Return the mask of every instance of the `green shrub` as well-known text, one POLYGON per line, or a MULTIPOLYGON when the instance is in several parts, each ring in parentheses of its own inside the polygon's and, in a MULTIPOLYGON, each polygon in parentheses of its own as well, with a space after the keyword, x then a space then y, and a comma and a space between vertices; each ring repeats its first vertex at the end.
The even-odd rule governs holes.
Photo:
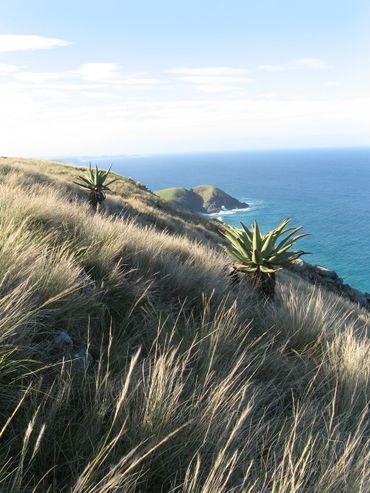
POLYGON ((75 181, 74 183, 85 189, 89 190, 89 201, 94 210, 98 212, 101 204, 106 198, 105 192, 110 190, 109 186, 118 179, 114 179, 108 182, 106 182, 110 172, 111 165, 107 171, 99 170, 97 165, 93 171, 90 163, 89 167, 89 171, 86 176, 81 175, 77 178, 81 181, 75 181))
POLYGON ((230 242, 229 246, 221 245, 224 249, 236 262, 234 266, 235 271, 239 271, 250 274, 252 281, 265 297, 270 298, 274 298, 275 284, 275 272, 281 269, 281 267, 290 263, 307 253, 301 250, 291 250, 297 240, 308 235, 304 233, 297 234, 303 227, 288 228, 289 219, 285 219, 279 226, 264 235, 260 231, 257 222, 254 222, 252 232, 245 224, 241 223, 242 229, 238 229, 232 226, 224 224, 222 232, 223 236, 230 242))

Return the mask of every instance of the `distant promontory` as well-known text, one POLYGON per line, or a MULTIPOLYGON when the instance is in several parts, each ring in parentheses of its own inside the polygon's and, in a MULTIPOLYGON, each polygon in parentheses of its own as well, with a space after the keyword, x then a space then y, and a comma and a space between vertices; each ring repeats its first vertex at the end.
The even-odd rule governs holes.
POLYGON ((243 209, 248 207, 248 204, 240 201, 234 198, 222 190, 212 185, 200 185, 190 189, 182 188, 169 188, 156 191, 154 194, 176 206, 180 206, 193 212, 204 213, 218 213, 224 210, 239 209, 243 209))

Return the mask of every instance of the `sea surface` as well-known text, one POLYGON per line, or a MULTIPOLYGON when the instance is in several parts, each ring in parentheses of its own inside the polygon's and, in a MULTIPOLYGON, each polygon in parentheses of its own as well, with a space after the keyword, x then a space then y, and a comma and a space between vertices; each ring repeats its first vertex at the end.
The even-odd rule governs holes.
MULTIPOLYGON (((132 177, 148 186, 152 191, 169 187, 190 187, 202 184, 210 184, 221 188, 231 195, 250 204, 249 210, 229 211, 216 215, 219 219, 236 226, 242 221, 249 225, 256 219, 263 231, 273 228, 285 217, 290 217, 292 225, 304 225, 304 231, 312 235, 302 240, 300 246, 313 254, 305 256, 307 261, 334 269, 346 282, 363 291, 370 292, 370 148, 344 149, 230 152, 137 157, 90 158, 101 167, 111 163, 113 171, 132 177)), ((72 160, 77 164, 85 164, 85 159, 72 160)))

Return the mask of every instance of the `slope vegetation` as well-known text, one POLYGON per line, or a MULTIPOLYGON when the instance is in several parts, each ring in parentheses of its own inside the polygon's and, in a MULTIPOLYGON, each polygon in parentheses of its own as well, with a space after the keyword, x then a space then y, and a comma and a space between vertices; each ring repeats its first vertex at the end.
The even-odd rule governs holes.
POLYGON ((222 190, 214 186, 206 185, 200 185, 193 188, 192 189, 193 192, 202 198, 203 203, 203 207, 207 212, 212 213, 219 212, 221 208, 225 208, 229 210, 234 209, 247 208, 248 204, 241 202, 228 194, 222 190))
POLYGON ((186 189, 184 188, 176 187, 156 191, 155 194, 164 200, 168 202, 173 206, 180 207, 189 210, 193 212, 198 212, 205 213, 206 211, 203 206, 203 202, 202 198, 191 190, 186 189))
POLYGON ((277 298, 273 303, 263 304, 246 282, 233 289, 224 271, 229 261, 218 247, 217 224, 187 212, 175 210, 133 180, 122 178, 116 182, 101 214, 93 214, 86 203, 86 195, 70 182, 80 173, 75 168, 48 162, 6 158, 0 160, 0 309, 1 313, 0 350, 0 491, 8 492, 270 493, 314 493, 366 493, 367 451, 366 409, 368 398, 368 342, 369 314, 347 301, 307 284, 296 275, 284 272, 279 276, 277 298))
POLYGON ((236 209, 247 208, 248 204, 241 202, 215 186, 207 185, 199 185, 189 190, 184 188, 170 188, 159 190, 155 192, 158 196, 170 203, 173 206, 185 208, 193 212, 204 213, 215 213, 219 212, 225 208, 229 210, 236 209))

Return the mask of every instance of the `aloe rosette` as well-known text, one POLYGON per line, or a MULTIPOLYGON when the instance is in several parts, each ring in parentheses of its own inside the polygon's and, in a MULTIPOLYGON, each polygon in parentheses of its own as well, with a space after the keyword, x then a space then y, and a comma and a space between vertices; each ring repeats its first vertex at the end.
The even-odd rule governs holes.
POLYGON ((101 203, 105 200, 106 196, 105 192, 112 190, 108 187, 117 180, 117 178, 107 182, 110 173, 111 165, 108 170, 99 170, 98 167, 92 168, 90 163, 89 170, 86 175, 80 175, 77 179, 81 181, 74 181, 74 183, 85 189, 89 190, 89 201, 93 208, 98 211, 101 203))
POLYGON ((221 232, 225 238, 229 241, 229 245, 220 245, 235 262, 234 267, 235 270, 253 275, 260 284, 266 283, 267 279, 273 279, 273 290, 275 282, 274 273, 303 255, 309 253, 299 249, 292 250, 292 248, 298 240, 308 235, 307 233, 299 233, 303 227, 288 227, 289 219, 284 219, 278 226, 266 234, 262 234, 256 221, 254 223, 251 230, 243 223, 241 223, 241 230, 229 225, 224 224, 221 232))

